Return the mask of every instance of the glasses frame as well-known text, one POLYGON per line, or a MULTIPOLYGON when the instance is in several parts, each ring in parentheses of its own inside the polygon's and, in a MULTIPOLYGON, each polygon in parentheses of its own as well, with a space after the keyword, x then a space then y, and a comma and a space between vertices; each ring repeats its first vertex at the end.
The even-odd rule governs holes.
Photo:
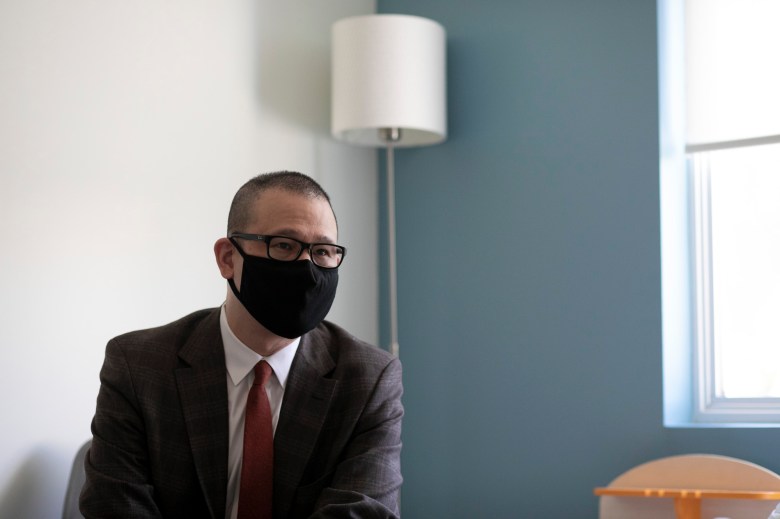
POLYGON ((286 263, 298 260, 304 251, 308 251, 311 261, 317 266, 324 269, 338 269, 343 262, 347 252, 346 247, 336 244, 324 242, 320 242, 308 243, 288 236, 278 235, 262 235, 234 232, 228 235, 228 239, 238 238, 253 241, 264 242, 266 245, 266 253, 268 258, 275 261, 286 263), (295 258, 288 260, 283 260, 271 257, 270 248, 270 241, 275 238, 281 238, 295 242, 301 245, 301 249, 295 258), (317 245, 321 245, 340 248, 342 252, 341 258, 335 267, 322 266, 315 261, 312 248, 317 245))

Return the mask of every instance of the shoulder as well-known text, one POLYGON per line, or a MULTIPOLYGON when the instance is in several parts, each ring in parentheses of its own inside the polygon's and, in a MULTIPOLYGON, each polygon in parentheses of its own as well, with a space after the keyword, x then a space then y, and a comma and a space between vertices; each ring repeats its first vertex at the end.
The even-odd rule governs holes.
POLYGON ((305 336, 306 341, 302 345, 325 352, 326 351, 333 362, 337 371, 368 374, 372 373, 377 374, 392 366, 400 370, 400 364, 397 358, 386 351, 358 338, 343 328, 329 321, 324 321, 305 336))
POLYGON ((212 340, 220 339, 219 322, 220 308, 213 308, 196 311, 175 321, 160 326, 124 333, 110 340, 107 347, 107 352, 121 350, 126 355, 137 356, 152 355, 157 356, 174 354, 178 352, 195 337, 207 337, 212 340))

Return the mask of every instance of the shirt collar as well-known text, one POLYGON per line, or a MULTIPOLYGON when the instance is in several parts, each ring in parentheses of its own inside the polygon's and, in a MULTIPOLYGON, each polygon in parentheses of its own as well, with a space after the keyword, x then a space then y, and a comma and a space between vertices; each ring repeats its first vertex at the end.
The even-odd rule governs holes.
POLYGON ((270 356, 264 357, 258 354, 245 345, 234 335, 227 322, 225 305, 223 303, 220 314, 220 327, 224 348, 227 371, 234 385, 238 385, 249 373, 259 361, 266 360, 271 366, 282 388, 285 388, 291 365, 301 339, 295 339, 292 343, 270 356))

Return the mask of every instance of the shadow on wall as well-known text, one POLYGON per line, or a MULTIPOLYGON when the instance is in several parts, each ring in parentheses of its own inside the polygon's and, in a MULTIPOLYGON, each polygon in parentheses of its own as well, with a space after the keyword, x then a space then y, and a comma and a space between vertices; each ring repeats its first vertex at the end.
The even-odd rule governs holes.
POLYGON ((38 517, 59 517, 62 511, 64 490, 69 473, 72 460, 63 458, 55 449, 39 448, 31 453, 11 476, 7 487, 0 490, 0 517, 5 518, 38 517), (38 488, 40 492, 33 490, 38 488), (58 488, 56 492, 51 491, 58 488))
POLYGON ((329 135, 330 131, 330 33, 332 23, 321 23, 330 19, 334 22, 343 17, 357 14, 369 5, 365 0, 356 0, 352 2, 326 3, 291 1, 266 0, 254 4, 256 26, 252 32, 257 36, 254 44, 257 54, 253 65, 255 93, 259 106, 283 120, 329 135), (311 27, 320 27, 321 31, 312 31, 311 27))

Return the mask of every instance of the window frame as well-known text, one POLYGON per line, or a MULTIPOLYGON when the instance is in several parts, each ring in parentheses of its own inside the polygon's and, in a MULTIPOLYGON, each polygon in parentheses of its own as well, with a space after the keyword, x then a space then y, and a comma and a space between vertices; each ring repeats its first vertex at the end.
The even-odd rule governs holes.
POLYGON ((693 348, 694 352, 693 371, 693 411, 691 419, 695 423, 724 424, 767 424, 780 426, 780 398, 745 398, 723 397, 718 384, 717 346, 714 341, 713 259, 712 242, 712 212, 710 178, 710 151, 729 148, 740 148, 744 146, 727 145, 718 147, 710 147, 706 150, 689 152, 686 161, 691 184, 689 203, 692 210, 691 222, 693 241, 691 246, 693 253, 692 269, 694 312, 695 318, 693 348))
POLYGON ((677 0, 658 0, 659 110, 659 180, 660 190, 663 371, 663 414, 665 427, 780 427, 780 398, 727 398, 718 396, 714 345, 712 339, 713 325, 710 197, 709 178, 691 156, 706 157, 706 152, 727 147, 738 147, 780 142, 780 135, 722 143, 686 147, 685 120, 685 65, 684 60, 685 24, 685 2, 677 0))

